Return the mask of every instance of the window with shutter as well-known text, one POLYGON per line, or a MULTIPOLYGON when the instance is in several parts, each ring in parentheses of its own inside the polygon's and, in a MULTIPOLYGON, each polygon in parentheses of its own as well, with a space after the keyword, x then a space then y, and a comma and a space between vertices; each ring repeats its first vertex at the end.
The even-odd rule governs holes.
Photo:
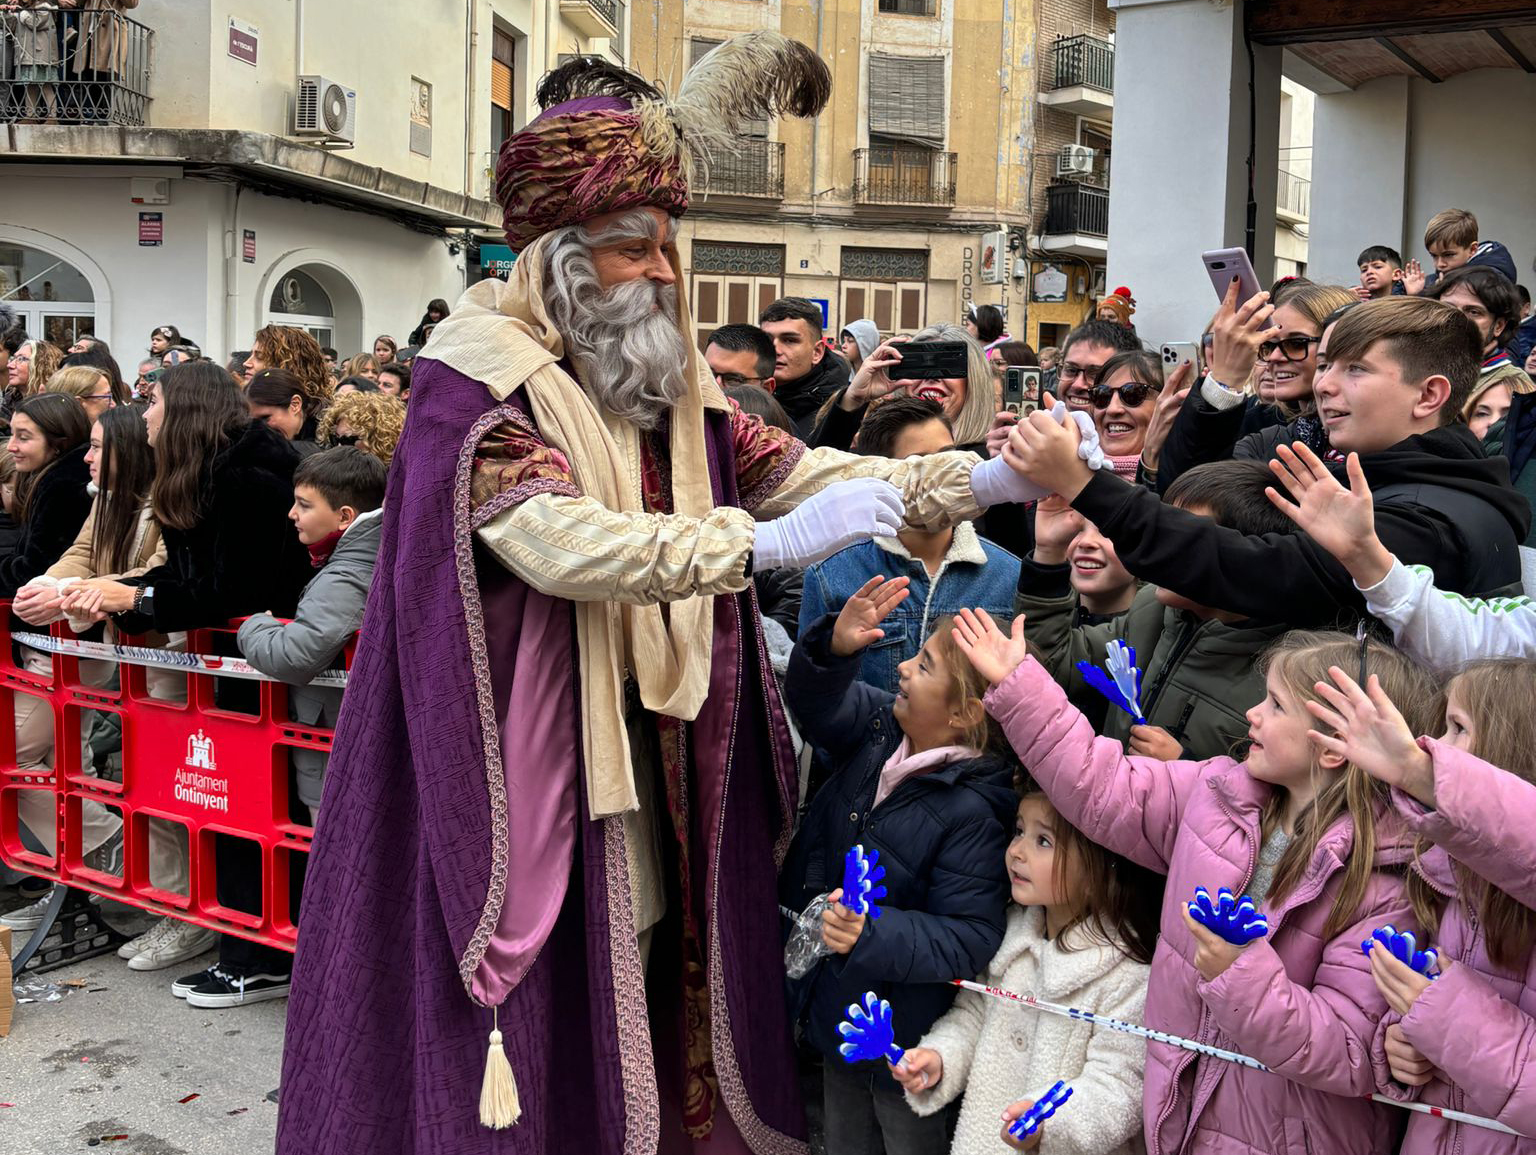
MULTIPOLYGON (((710 51, 724 41, 714 39, 690 38, 690 46, 689 69, 693 67, 710 51)), ((769 134, 769 122, 765 120, 754 120, 746 126, 743 135, 748 138, 766 140, 769 134)))
POLYGON ((496 153, 515 127, 513 109, 515 38, 500 29, 494 29, 492 39, 491 84, 491 110, 492 148, 496 153))
POLYGON ((944 57, 896 57, 871 54, 869 58, 869 135, 939 147, 944 143, 947 128, 944 57))

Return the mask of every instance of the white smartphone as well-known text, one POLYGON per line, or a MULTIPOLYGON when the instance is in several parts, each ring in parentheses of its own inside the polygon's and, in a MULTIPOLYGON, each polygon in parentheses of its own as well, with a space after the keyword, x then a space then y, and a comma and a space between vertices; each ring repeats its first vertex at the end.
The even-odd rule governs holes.
MULTIPOLYGON (((1237 301, 1238 307, 1262 290, 1247 254, 1243 248, 1227 248, 1203 253, 1202 260, 1219 301, 1224 299, 1234 278, 1239 282, 1237 301)), ((1267 328, 1274 327, 1275 323, 1271 317, 1262 327, 1267 328)))
POLYGON ((1161 344, 1161 358, 1165 380, 1182 364, 1187 363, 1193 366, 1193 371, 1197 376, 1200 372, 1199 349, 1198 344, 1187 342, 1174 342, 1161 344))

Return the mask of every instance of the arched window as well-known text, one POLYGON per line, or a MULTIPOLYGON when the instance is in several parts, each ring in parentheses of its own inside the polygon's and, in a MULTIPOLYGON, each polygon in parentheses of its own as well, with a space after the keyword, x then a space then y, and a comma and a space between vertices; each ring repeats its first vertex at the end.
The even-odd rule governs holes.
POLYGON ((16 310, 30 337, 43 339, 67 349, 81 334, 95 333, 96 315, 95 296, 87 278, 70 263, 43 250, 0 239, 0 300, 16 310))
POLYGON ((331 296, 311 274, 300 267, 288 272, 277 280, 270 298, 265 323, 290 326, 306 330, 324 347, 335 347, 336 315, 331 296))

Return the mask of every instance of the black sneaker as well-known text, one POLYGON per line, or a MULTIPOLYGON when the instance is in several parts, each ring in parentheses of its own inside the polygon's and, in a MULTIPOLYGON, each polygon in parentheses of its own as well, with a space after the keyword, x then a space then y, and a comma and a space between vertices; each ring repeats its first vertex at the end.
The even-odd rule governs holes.
POLYGON ((208 980, 188 991, 185 997, 189 1006, 208 1009, 222 1009, 262 1001, 288 997, 292 976, 263 974, 233 975, 215 966, 208 980))
POLYGON ((213 965, 203 970, 183 977, 174 981, 171 986, 171 992, 175 998, 186 999, 191 990, 216 978, 217 965, 213 965))

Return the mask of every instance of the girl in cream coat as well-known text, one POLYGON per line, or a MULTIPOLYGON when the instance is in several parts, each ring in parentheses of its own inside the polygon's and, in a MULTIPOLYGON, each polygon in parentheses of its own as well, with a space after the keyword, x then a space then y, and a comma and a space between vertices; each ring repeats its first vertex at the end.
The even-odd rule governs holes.
MULTIPOLYGON (((1141 1151, 1143 1040, 1081 1022, 1042 1013, 965 990, 895 1072, 917 1114, 931 1114, 964 1095, 952 1148, 953 1155, 993 1155, 1008 1146, 1060 1155, 1126 1155, 1141 1151), (1008 1137, 1006 1126, 1058 1079, 1073 1088, 1073 1098, 1028 1141, 1008 1137)), ((1135 1022, 1143 1016, 1147 984, 1155 914, 1160 904, 1156 877, 1095 845, 1066 823, 1033 784, 1026 784, 1007 858, 1013 897, 1002 944, 979 982, 1135 1022)))

